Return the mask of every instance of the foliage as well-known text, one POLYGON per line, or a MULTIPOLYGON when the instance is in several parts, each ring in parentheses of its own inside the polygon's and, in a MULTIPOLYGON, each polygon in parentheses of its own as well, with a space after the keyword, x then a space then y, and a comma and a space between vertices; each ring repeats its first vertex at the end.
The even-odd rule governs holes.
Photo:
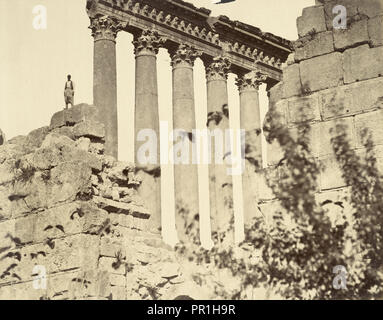
MULTIPOLYGON (((256 288, 265 287, 272 293, 288 299, 345 299, 378 298, 382 293, 382 242, 383 204, 380 200, 383 196, 383 184, 378 170, 371 137, 366 129, 362 137, 366 152, 362 159, 351 146, 346 133, 346 127, 340 122, 332 131, 332 144, 337 164, 341 167, 343 179, 349 187, 350 195, 348 201, 351 205, 349 215, 342 209, 342 214, 334 219, 336 213, 326 208, 331 200, 319 202, 317 196, 319 175, 322 169, 310 152, 310 126, 304 122, 299 125, 297 139, 293 137, 290 131, 282 122, 278 113, 272 109, 268 115, 264 130, 269 143, 276 140, 283 150, 284 158, 275 169, 278 173, 277 180, 268 175, 268 183, 280 205, 280 210, 275 211, 270 224, 261 214, 245 229, 246 239, 238 246, 231 245, 224 239, 230 230, 214 234, 215 246, 210 250, 202 249, 199 244, 196 218, 185 216, 190 243, 180 243, 177 250, 198 265, 209 266, 209 270, 216 270, 201 277, 200 282, 213 284, 216 295, 221 298, 230 299, 253 298, 252 294, 256 288), (334 289, 334 266, 343 266, 347 269, 346 281, 347 289, 334 289), (239 283, 235 289, 227 289, 226 283, 233 282, 239 283), (220 280, 218 274, 229 270, 230 276, 220 280)), ((343 201, 335 204, 344 208, 343 201)))

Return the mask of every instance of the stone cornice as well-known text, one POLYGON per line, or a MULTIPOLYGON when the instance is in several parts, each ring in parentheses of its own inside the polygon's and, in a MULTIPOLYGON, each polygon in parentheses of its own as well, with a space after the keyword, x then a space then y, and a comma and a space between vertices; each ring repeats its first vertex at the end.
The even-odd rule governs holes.
POLYGON ((266 83, 267 77, 268 76, 262 73, 263 72, 256 71, 252 71, 252 72, 245 74, 241 76, 236 79, 236 85, 237 85, 240 92, 242 92, 250 90, 258 90, 260 85, 263 83, 266 83))
POLYGON ((127 23, 119 21, 108 16, 97 16, 91 18, 91 24, 89 27, 92 31, 92 35, 95 41, 102 40, 106 40, 115 41, 118 32, 122 30, 126 27, 127 23))
POLYGON ((268 33, 264 33, 259 29, 239 22, 233 21, 223 16, 216 18, 210 16, 210 11, 206 9, 199 9, 188 3, 180 0, 89 0, 88 7, 88 13, 91 17, 96 14, 106 14, 114 16, 123 21, 129 21, 126 31, 136 34, 146 28, 155 28, 158 32, 167 36, 168 40, 165 46, 174 46, 184 43, 204 52, 202 59, 206 60, 221 54, 225 54, 231 62, 233 73, 245 73, 257 69, 267 74, 270 81, 274 83, 282 80, 281 64, 286 61, 287 57, 291 51, 290 42, 286 40, 268 33))
POLYGON ((175 51, 170 50, 171 58, 171 66, 174 68, 178 67, 183 65, 193 67, 194 65, 195 60, 202 55, 202 52, 197 50, 194 48, 190 46, 181 43, 175 51))
POLYGON ((156 55, 158 52, 160 47, 166 42, 166 38, 161 36, 160 36, 158 32, 154 30, 145 29, 141 33, 133 42, 135 48, 135 52, 136 56, 141 55, 149 54, 150 55, 156 55))
POLYGON ((228 58, 223 56, 219 56, 212 59, 212 60, 206 68, 206 77, 207 81, 222 80, 227 80, 229 71, 230 71, 231 64, 228 58))

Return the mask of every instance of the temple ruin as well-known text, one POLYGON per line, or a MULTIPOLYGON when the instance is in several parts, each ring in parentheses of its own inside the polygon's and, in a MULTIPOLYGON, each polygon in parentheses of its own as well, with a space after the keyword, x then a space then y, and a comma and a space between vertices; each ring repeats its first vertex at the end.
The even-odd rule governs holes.
MULTIPOLYGON (((383 168, 383 109, 383 0, 317 0, 315 6, 305 8, 297 21, 299 39, 292 42, 223 16, 211 18, 210 11, 179 0, 88 0, 87 7, 94 44, 94 105, 81 104, 53 115, 50 125, 36 130, 27 135, 7 140, 0 148, 0 299, 173 299, 186 296, 195 299, 215 299, 215 293, 208 287, 202 286, 194 281, 193 272, 213 272, 208 265, 196 268, 191 262, 179 260, 172 248, 163 242, 158 230, 161 226, 160 179, 159 165, 138 166, 118 161, 117 120, 116 40, 118 32, 126 31, 134 35, 136 62, 135 132, 149 128, 159 134, 156 63, 158 48, 167 48, 172 59, 174 128, 184 128, 188 140, 195 125, 193 75, 193 63, 198 56, 206 66, 208 98, 207 124, 209 129, 229 127, 227 110, 222 107, 228 104, 227 77, 229 72, 236 74, 240 100, 241 126, 246 132, 246 169, 243 179, 245 222, 249 222, 254 212, 254 202, 267 218, 279 209, 281 205, 265 182, 264 173, 283 174, 282 153, 278 143, 268 144, 267 169, 255 170, 262 167, 261 124, 258 94, 259 85, 266 82, 271 108, 279 113, 283 122, 293 135, 297 135, 297 125, 305 120, 311 128, 310 148, 314 159, 323 165, 317 192, 318 200, 344 201, 341 212, 349 210, 345 200, 349 191, 331 149, 331 129, 339 122, 344 123, 353 148, 362 155, 365 151, 361 139, 363 128, 370 128, 379 168, 383 168), (347 10, 347 29, 335 29, 333 7, 342 4, 347 10), (45 274, 46 284, 35 276, 45 274)), ((226 166, 213 163, 209 167, 211 217, 214 230, 225 226, 234 214, 229 202, 232 196, 230 176, 226 174, 226 166)), ((198 211, 198 181, 196 165, 175 165, 175 189, 191 214, 198 211)))
MULTIPOLYGON (((196 126, 195 121, 193 70, 194 61, 198 57, 203 60, 206 70, 208 115, 207 119, 208 129, 212 131, 217 128, 222 130, 229 129, 228 115, 224 115, 222 107, 228 104, 227 79, 229 71, 236 74, 241 106, 241 128, 246 131, 246 158, 253 163, 243 176, 245 215, 249 218, 254 210, 255 173, 252 168, 255 161, 262 168, 261 123, 258 88, 263 83, 267 83, 268 90, 282 79, 281 65, 292 51, 290 42, 277 36, 263 32, 257 28, 222 16, 217 18, 210 16, 210 10, 200 9, 184 1, 111 1, 88 1, 87 8, 94 40, 94 103, 98 108, 106 130, 106 153, 116 157, 118 146, 116 62, 115 44, 118 32, 125 31, 133 34, 136 60, 135 103, 135 135, 143 129, 153 129, 159 138, 159 126, 156 58, 159 48, 166 48, 171 56, 171 66, 173 70, 173 126, 185 130, 185 136, 191 135, 196 126), (218 115, 220 121, 213 119, 218 115)), ((232 177, 226 174, 226 164, 217 164, 212 158, 212 163, 209 167, 210 210, 213 230, 222 229, 234 216, 230 203, 232 203, 232 177)), ((174 165, 176 202, 182 203, 183 209, 194 215, 198 213, 198 180, 197 165, 174 165)), ((150 210, 155 217, 157 227, 161 227, 161 200, 159 162, 148 169, 141 169, 147 172, 141 188, 150 210)), ((136 156, 140 145, 136 140, 136 156)), ((160 147, 158 142, 157 149, 159 154, 160 147)), ((215 147, 213 140, 212 145, 213 152, 215 147)), ((179 229, 182 222, 177 222, 179 229)))

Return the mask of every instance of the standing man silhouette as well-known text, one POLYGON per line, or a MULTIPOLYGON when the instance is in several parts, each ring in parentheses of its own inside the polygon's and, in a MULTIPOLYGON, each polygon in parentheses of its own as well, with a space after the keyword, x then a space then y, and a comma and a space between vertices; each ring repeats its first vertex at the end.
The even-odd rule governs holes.
POLYGON ((64 94, 65 102, 66 106, 65 109, 68 109, 68 104, 71 104, 72 108, 74 104, 74 84, 72 80, 71 79, 71 75, 67 75, 67 80, 65 84, 64 94))

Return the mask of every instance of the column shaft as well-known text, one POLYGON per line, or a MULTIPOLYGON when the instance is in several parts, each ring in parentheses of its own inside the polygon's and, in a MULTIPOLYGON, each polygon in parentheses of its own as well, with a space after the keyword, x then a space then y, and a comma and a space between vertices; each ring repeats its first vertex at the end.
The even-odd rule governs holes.
POLYGON ((146 205, 151 213, 151 224, 153 231, 158 232, 161 228, 161 182, 160 178, 161 174, 160 161, 160 142, 159 123, 158 100, 157 69, 157 61, 156 56, 161 40, 157 33, 145 29, 135 42, 134 40, 136 57, 135 102, 135 154, 136 164, 139 174, 142 179, 141 185, 139 189, 139 193, 146 202, 146 205), (156 161, 153 163, 140 163, 140 159, 137 158, 140 147, 145 143, 137 140, 138 135, 141 130, 149 130, 154 130, 156 136, 151 149, 156 151, 156 161))
POLYGON ((241 129, 245 130, 245 154, 243 155, 246 159, 244 172, 242 177, 244 220, 245 224, 249 224, 256 215, 257 211, 258 197, 258 186, 257 171, 263 168, 262 155, 262 143, 259 94, 259 86, 261 82, 266 80, 266 77, 256 72, 252 72, 243 76, 236 81, 239 88, 240 100, 240 125, 241 129))
POLYGON ((176 209, 176 226, 179 240, 187 241, 185 225, 185 219, 193 219, 198 214, 199 210, 198 181, 198 168, 197 164, 193 164, 193 144, 192 133, 196 126, 195 119, 194 85, 193 72, 193 65, 196 57, 200 54, 193 49, 184 45, 180 45, 178 49, 172 54, 173 78, 172 82, 173 86, 173 128, 178 131, 176 145, 182 145, 182 148, 175 148, 174 153, 174 161, 175 159, 174 172, 175 203, 176 209), (176 152, 180 150, 188 150, 188 154, 181 158, 176 152))
MULTIPOLYGON (((225 232, 234 221, 232 178, 228 171, 228 167, 226 163, 227 157, 227 153, 232 151, 226 148, 228 136, 226 134, 226 129, 229 129, 228 99, 227 82, 227 74, 229 70, 230 64, 227 59, 220 57, 214 59, 207 69, 207 97, 208 127, 211 135, 216 129, 223 137, 222 143, 217 144, 213 136, 211 140, 211 163, 209 167, 210 208, 211 212, 212 231, 225 232)), ((233 232, 229 232, 225 237, 232 242, 234 238, 233 232)))
POLYGON ((98 107, 99 120, 105 125, 105 153, 118 158, 118 128, 117 105, 117 90, 116 67, 116 45, 115 41, 117 34, 126 24, 119 22, 108 17, 91 18, 91 24, 92 34, 94 38, 94 78, 93 89, 94 105, 98 107))

